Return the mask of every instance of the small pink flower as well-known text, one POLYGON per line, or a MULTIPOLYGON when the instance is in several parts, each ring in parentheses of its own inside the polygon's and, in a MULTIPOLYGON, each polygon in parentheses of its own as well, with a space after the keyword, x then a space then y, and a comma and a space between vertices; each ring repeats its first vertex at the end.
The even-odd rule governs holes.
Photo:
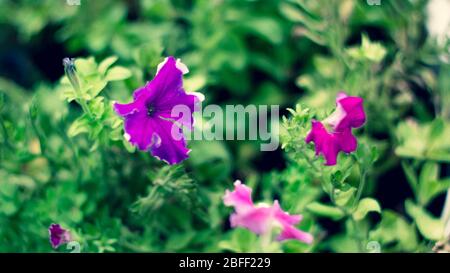
POLYGON ((313 120, 311 130, 306 138, 306 143, 314 142, 315 146, 316 155, 322 154, 325 157, 326 165, 331 166, 336 165, 338 153, 342 151, 346 153, 350 153, 356 150, 357 146, 357 140, 352 133, 352 128, 359 128, 365 123, 366 117, 363 106, 363 99, 359 97, 355 97, 349 96, 343 92, 340 92, 337 97, 336 101, 337 105, 336 110, 327 118, 321 122, 319 121, 313 120))
POLYGON ((234 207, 235 211, 230 217, 230 222, 232 227, 244 227, 259 235, 268 233, 275 227, 281 228, 281 233, 278 235, 277 240, 295 239, 310 244, 313 240, 313 236, 296 228, 294 225, 298 224, 302 219, 302 215, 291 215, 281 209, 277 200, 271 206, 263 203, 254 206, 251 196, 252 189, 244 185, 238 180, 234 183, 235 189, 231 192, 227 189, 223 198, 225 205, 234 207))

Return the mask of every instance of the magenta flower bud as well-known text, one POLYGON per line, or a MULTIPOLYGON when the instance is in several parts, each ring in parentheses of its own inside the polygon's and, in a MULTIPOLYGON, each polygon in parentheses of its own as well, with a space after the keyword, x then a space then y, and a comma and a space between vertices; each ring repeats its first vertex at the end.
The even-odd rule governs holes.
POLYGON ((58 224, 51 224, 48 230, 49 232, 50 243, 54 249, 58 248, 61 245, 67 243, 71 241, 71 235, 69 231, 63 228, 58 224))
POLYGON ((335 111, 327 118, 322 122, 314 120, 312 122, 312 128, 305 140, 307 143, 314 142, 315 146, 316 155, 323 155, 328 166, 336 165, 338 153, 342 151, 346 153, 350 153, 356 150, 357 146, 357 140, 352 133, 352 128, 359 128, 365 123, 366 117, 363 106, 363 99, 359 97, 352 97, 342 92, 338 94, 336 101, 337 106, 335 111))

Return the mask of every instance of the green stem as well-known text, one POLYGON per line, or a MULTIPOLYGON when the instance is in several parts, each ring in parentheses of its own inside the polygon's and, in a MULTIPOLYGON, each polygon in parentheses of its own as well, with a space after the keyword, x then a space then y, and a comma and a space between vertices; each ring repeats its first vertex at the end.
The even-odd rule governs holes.
POLYGON ((364 250, 363 243, 364 237, 361 237, 357 234, 359 233, 357 223, 350 214, 349 218, 353 226, 354 232, 355 233, 353 237, 356 241, 357 243, 358 251, 362 253, 364 250))
POLYGON ((9 136, 5 125, 2 118, 0 120, 0 125, 2 129, 3 133, 3 137, 4 141, 6 147, 11 148, 12 148, 12 146, 10 142, 9 141, 9 136))
POLYGON ((320 174, 321 176, 322 174, 321 169, 320 171, 317 167, 317 166, 314 165, 314 163, 310 157, 305 153, 303 149, 304 149, 303 145, 302 147, 299 148, 301 149, 297 149, 297 150, 307 162, 314 170, 316 172, 320 174))
POLYGON ((272 240, 272 231, 273 227, 271 224, 267 232, 261 235, 260 240, 260 252, 265 253, 271 252, 268 250, 272 240))
POLYGON ((34 120, 31 116, 30 119, 30 120, 32 127, 32 128, 38 138, 41 155, 47 158, 49 158, 46 152, 46 144, 43 136, 35 122, 35 118, 34 120))
POLYGON ((88 114, 89 118, 92 120, 94 119, 93 115, 88 106, 85 100, 80 98, 76 100, 82 108, 83 111, 88 114))
POLYGON ((353 207, 354 207, 354 205, 358 203, 358 202, 361 198, 366 182, 366 176, 367 172, 365 170, 360 177, 360 181, 358 187, 358 188, 355 199, 353 207))

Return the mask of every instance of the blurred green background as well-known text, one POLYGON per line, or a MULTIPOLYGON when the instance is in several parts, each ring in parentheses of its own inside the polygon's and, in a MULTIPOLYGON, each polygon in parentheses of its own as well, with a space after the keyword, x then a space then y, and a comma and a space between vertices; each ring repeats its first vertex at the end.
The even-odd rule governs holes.
MULTIPOLYGON (((366 241, 375 240, 381 242, 383 251, 427 251, 438 239, 423 221, 439 219, 449 186, 450 138, 449 39, 432 29, 430 0, 381 1, 381 5, 370 5, 364 0, 126 0, 116 1, 94 0, 38 0, 0 0, 0 252, 50 252, 47 228, 52 223, 59 223, 70 230, 81 244, 83 252, 150 252, 257 251, 257 237, 246 230, 229 228, 228 217, 230 210, 223 206, 221 198, 226 188, 231 188, 235 178, 254 187, 254 199, 270 201, 278 197, 286 210, 306 215, 301 227, 315 234, 316 240, 311 247, 294 241, 273 246, 273 251, 296 252, 338 252, 359 251, 349 234, 346 222, 333 220, 308 210, 308 203, 327 200, 305 164, 289 151, 260 152, 258 141, 192 141, 190 158, 180 166, 170 167, 126 145, 121 137, 121 127, 115 127, 113 114, 109 112, 111 100, 129 101, 134 90, 153 77, 157 65, 169 54, 181 58, 191 71, 185 77, 185 90, 204 92, 207 104, 280 105, 282 115, 291 116, 286 109, 300 103, 314 110, 319 118, 333 111, 335 95, 341 90, 364 98, 368 121, 358 134, 363 145, 378 148, 378 158, 369 174, 369 182, 365 193, 377 199, 383 210, 381 214, 373 215, 360 224, 367 234, 366 241), (98 78, 102 114, 97 123, 86 128, 73 125, 82 110, 74 101, 67 103, 67 86, 60 80, 64 73, 62 59, 67 56, 86 60, 83 73, 90 69, 97 73, 97 65, 110 56, 118 57, 115 65, 128 71, 114 79, 98 78), (405 200, 414 200, 421 214, 405 210, 405 200)), ((349 175, 348 182, 356 181, 355 175, 349 175)), ((303 141, 302 136, 287 141, 303 141)))

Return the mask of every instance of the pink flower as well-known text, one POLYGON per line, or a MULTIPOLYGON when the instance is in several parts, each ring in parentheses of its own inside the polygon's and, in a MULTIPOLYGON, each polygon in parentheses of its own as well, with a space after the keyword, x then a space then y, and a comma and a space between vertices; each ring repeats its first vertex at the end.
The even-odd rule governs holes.
POLYGON ((306 138, 306 143, 314 142, 315 146, 316 155, 322 154, 325 158, 326 162, 325 164, 329 166, 336 165, 338 153, 342 151, 346 153, 350 153, 356 150, 357 146, 357 140, 352 133, 352 128, 359 128, 365 123, 366 117, 363 106, 363 99, 359 97, 355 97, 349 96, 343 92, 340 92, 337 97, 336 101, 337 105, 336 110, 327 118, 322 122, 314 120, 312 122, 312 128, 306 138))
POLYGON ((254 206, 251 196, 252 189, 244 185, 238 180, 234 183, 235 189, 231 192, 227 189, 223 198, 225 205, 234 207, 235 211, 230 217, 231 227, 244 227, 259 235, 271 232, 274 227, 281 229, 281 233, 278 235, 277 240, 295 239, 310 244, 313 240, 313 236, 296 228, 294 225, 298 224, 302 219, 302 215, 292 215, 282 210, 277 200, 275 200, 272 206, 262 203, 254 206))

